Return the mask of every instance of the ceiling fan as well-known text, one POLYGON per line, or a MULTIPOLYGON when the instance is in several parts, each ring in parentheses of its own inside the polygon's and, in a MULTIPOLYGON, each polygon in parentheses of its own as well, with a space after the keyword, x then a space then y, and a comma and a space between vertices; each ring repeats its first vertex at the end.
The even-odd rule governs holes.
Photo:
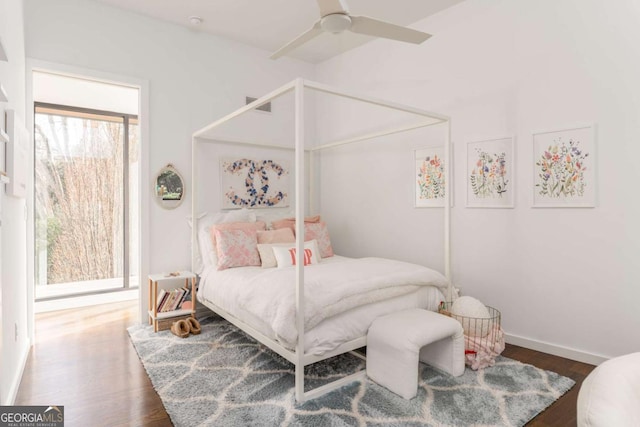
POLYGON ((364 16, 358 16, 350 15, 344 0, 317 0, 320 11, 320 19, 308 30, 272 54, 270 59, 277 59, 313 39, 323 32, 340 33, 346 30, 356 33, 417 44, 421 43, 428 39, 431 35, 420 31, 364 16))

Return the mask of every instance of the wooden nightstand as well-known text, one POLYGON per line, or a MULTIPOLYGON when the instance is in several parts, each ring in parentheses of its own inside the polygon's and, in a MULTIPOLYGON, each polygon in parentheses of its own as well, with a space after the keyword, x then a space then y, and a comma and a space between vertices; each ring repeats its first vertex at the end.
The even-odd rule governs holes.
POLYGON ((195 287, 196 281, 196 274, 186 271, 180 271, 177 275, 163 274, 157 274, 149 275, 149 303, 148 308, 149 324, 154 326, 154 332, 161 330, 169 329, 172 323, 177 320, 189 317, 195 318, 196 298, 196 291, 195 287), (158 290, 172 291, 183 287, 191 291, 190 299, 191 303, 191 308, 187 309, 175 309, 170 311, 158 312, 158 290))

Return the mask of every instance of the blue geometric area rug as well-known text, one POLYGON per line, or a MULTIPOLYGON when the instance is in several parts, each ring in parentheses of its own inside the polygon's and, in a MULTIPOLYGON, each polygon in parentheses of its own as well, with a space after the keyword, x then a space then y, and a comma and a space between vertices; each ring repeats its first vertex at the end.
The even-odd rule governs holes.
MULTIPOLYGON (((421 363, 417 398, 406 400, 367 379, 362 382, 355 382, 321 397, 301 404, 295 403, 293 365, 257 342, 221 318, 213 317, 202 322, 202 333, 181 339, 166 331, 154 333, 151 326, 137 325, 128 329, 133 344, 174 425, 179 427, 208 426, 359 426, 522 426, 568 391, 575 383, 569 378, 500 356, 493 367, 478 371, 467 368, 462 376, 454 378, 421 363)), ((305 386, 313 388, 362 369, 365 363, 353 355, 345 354, 308 366, 305 370, 305 386)))

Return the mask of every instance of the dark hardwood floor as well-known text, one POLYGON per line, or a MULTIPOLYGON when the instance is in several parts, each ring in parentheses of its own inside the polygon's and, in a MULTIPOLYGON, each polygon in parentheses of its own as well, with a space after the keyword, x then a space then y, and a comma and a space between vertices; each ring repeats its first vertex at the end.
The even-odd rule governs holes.
POLYGON ((35 343, 31 350, 16 401, 17 405, 64 405, 66 426, 172 426, 171 422, 140 361, 125 329, 137 322, 137 300, 85 308, 38 314, 36 318, 35 343))
MULTIPOLYGON (((100 425, 105 426, 166 426, 172 424, 129 339, 126 328, 137 322, 137 302, 131 301, 87 308, 40 314, 36 316, 36 342, 30 353, 16 401, 16 405, 64 405, 66 426, 100 425)), ((551 370, 574 379, 577 383, 569 392, 530 422, 528 426, 576 426, 576 401, 580 384, 594 366, 514 346, 508 345, 503 355, 545 369, 551 370)))
POLYGON ((530 364, 542 369, 549 370, 573 379, 576 383, 574 387, 544 411, 527 424, 527 426, 576 426, 576 406, 578 394, 582 382, 595 366, 552 355, 531 350, 521 347, 507 344, 506 348, 502 355, 522 362, 530 364))

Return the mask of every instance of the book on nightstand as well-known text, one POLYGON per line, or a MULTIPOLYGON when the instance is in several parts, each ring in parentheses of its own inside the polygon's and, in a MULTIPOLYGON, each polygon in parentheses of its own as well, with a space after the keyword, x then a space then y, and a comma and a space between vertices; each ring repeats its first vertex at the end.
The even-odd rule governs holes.
POLYGON ((185 301, 191 299, 191 295, 190 290, 186 287, 182 287, 184 288, 180 288, 183 290, 183 294, 179 304, 178 305, 178 309, 180 309, 185 301))
POLYGON ((175 289, 170 292, 170 298, 167 302, 164 309, 165 312, 172 311, 173 304, 175 303, 176 295, 175 289))
POLYGON ((165 301, 168 296, 168 292, 166 290, 162 289, 159 294, 157 300, 157 312, 160 312, 163 305, 165 301))
POLYGON ((181 302, 184 290, 182 288, 178 288, 173 291, 175 293, 175 297, 173 302, 170 308, 170 311, 176 310, 181 302))

